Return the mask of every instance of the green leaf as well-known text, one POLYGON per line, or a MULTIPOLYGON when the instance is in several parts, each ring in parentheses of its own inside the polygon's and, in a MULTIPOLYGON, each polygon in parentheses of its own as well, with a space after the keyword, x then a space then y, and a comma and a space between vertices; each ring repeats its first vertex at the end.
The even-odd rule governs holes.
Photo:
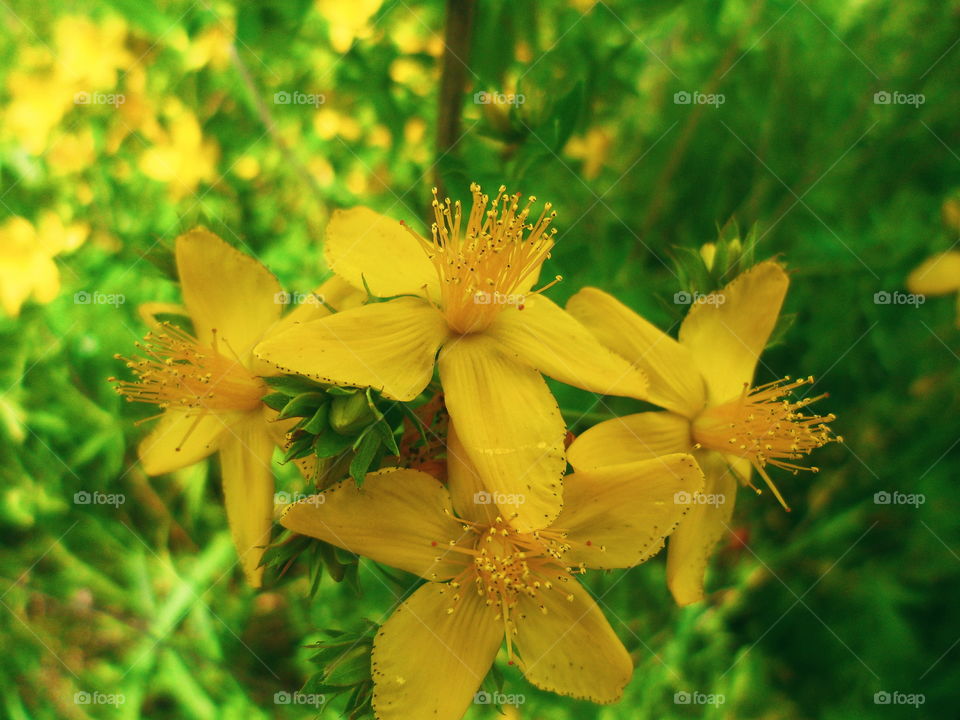
POLYGON ((356 453, 350 464, 350 475, 358 485, 362 483, 370 467, 373 462, 377 451, 381 444, 381 440, 378 433, 372 432, 368 430, 359 440, 355 448, 356 453))
POLYGON ((289 401, 289 395, 278 392, 276 393, 272 393, 267 395, 262 398, 262 402, 273 410, 281 411, 289 401))
POLYGON ((314 444, 314 450, 318 458, 328 458, 339 454, 350 448, 354 441, 354 438, 337 434, 333 432, 326 432, 315 437, 314 444))
POLYGON ((292 417, 312 417, 319 405, 327 404, 328 400, 326 394, 319 392, 306 392, 295 397, 288 402, 280 412, 279 419, 286 419, 292 417))
POLYGON ((318 408, 315 414, 302 427, 303 431, 312 435, 319 435, 324 430, 329 428, 327 424, 330 407, 327 403, 318 408))

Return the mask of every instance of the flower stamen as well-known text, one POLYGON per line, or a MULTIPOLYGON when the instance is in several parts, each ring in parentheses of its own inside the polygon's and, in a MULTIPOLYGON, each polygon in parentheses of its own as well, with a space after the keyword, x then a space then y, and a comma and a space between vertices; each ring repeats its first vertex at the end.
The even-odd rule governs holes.
MULTIPOLYGON (((137 376, 137 381, 124 381, 110 377, 118 393, 130 401, 151 403, 165 410, 172 409, 207 412, 228 411, 249 411, 258 407, 267 389, 263 381, 248 371, 237 358, 230 358, 218 352, 216 332, 211 347, 204 346, 186 331, 169 323, 163 323, 160 331, 148 333, 143 343, 137 343, 144 356, 128 358, 117 355, 137 376)), ((224 340, 224 345, 233 354, 231 346, 224 340)))
POLYGON ((694 442, 707 449, 748 459, 784 508, 789 511, 789 507, 768 474, 765 466, 770 465, 788 470, 796 475, 801 471, 819 472, 819 468, 803 466, 794 462, 810 454, 813 450, 832 442, 842 442, 842 437, 834 435, 827 424, 837 419, 834 415, 811 415, 804 413, 804 408, 828 396, 827 394, 795 400, 786 399, 789 394, 800 387, 813 384, 813 377, 795 380, 787 377, 752 389, 746 385, 740 395, 725 403, 707 408, 693 421, 692 434, 694 442))
POLYGON ((488 195, 482 193, 479 185, 473 182, 471 189, 473 200, 469 216, 464 225, 461 202, 440 201, 434 188, 433 208, 435 217, 429 241, 408 227, 434 265, 440 282, 439 305, 452 329, 462 334, 485 330, 501 310, 508 305, 523 306, 523 296, 539 294, 561 280, 560 276, 537 290, 521 294, 521 289, 537 273, 553 247, 556 230, 549 227, 556 214, 547 202, 536 222, 530 221, 530 211, 537 198, 531 195, 521 208, 520 193, 507 196, 505 186, 501 186, 491 204, 488 195))

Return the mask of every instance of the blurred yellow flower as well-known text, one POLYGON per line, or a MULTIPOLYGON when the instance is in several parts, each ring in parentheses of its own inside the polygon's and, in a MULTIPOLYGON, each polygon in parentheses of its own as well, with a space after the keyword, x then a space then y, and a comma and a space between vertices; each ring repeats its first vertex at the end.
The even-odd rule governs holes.
POLYGON ((177 200, 194 192, 201 182, 210 183, 216 180, 219 149, 215 141, 204 139, 199 121, 190 109, 183 107, 178 101, 170 104, 167 113, 167 129, 161 132, 154 146, 146 150, 140 157, 139 166, 142 172, 153 179, 166 183, 172 199, 177 200))
POLYGON ((407 86, 417 94, 423 96, 427 95, 436 84, 437 68, 426 68, 420 59, 405 57, 399 57, 392 62, 389 69, 390 78, 397 84, 407 86))
POLYGON ((433 31, 427 26, 419 15, 412 12, 399 15, 399 20, 394 20, 392 15, 388 33, 390 38, 403 54, 410 55, 425 53, 435 57, 441 57, 443 50, 443 38, 441 34, 433 31))
POLYGON ((59 75, 43 70, 12 70, 7 78, 7 88, 11 97, 3 114, 3 123, 5 134, 10 136, 30 154, 39 155, 45 151, 51 131, 59 125, 64 116, 73 106, 73 86, 59 75))
POLYGON ((352 0, 348 2, 341 0, 316 0, 315 5, 318 11, 328 23, 331 45, 337 52, 344 53, 348 51, 356 39, 365 39, 370 37, 373 31, 369 21, 382 4, 383 0, 352 0))
POLYGON ((59 18, 54 29, 54 41, 56 48, 56 72, 74 84, 76 91, 89 91, 113 88, 117 84, 118 71, 132 62, 133 58, 125 46, 127 31, 126 21, 118 17, 111 16, 97 24, 87 17, 70 15, 59 18))
POLYGON ((231 172, 238 177, 245 180, 250 180, 256 177, 260 174, 261 169, 259 160, 255 157, 251 155, 243 155, 234 162, 231 167, 231 172))
POLYGON ((230 64, 230 50, 234 40, 234 30, 219 20, 203 30, 196 38, 190 40, 185 53, 185 64, 188 71, 196 70, 208 65, 215 70, 223 70, 230 64))
POLYGON ((114 120, 108 131, 106 143, 106 152, 112 154, 117 151, 125 138, 133 132, 139 132, 150 142, 160 142, 164 133, 157 116, 156 104, 147 87, 148 78, 146 70, 141 65, 135 65, 125 73, 123 90, 124 102, 118 106, 117 111, 113 116, 114 120))
POLYGON ((590 128, 584 136, 573 137, 568 141, 564 154, 571 158, 583 160, 582 173, 586 180, 596 179, 607 160, 613 139, 611 132, 604 128, 596 126, 590 128))
POLYGON ((23 303, 32 296, 37 302, 48 303, 56 297, 60 288, 60 276, 54 257, 61 253, 71 252, 85 241, 90 228, 84 223, 74 223, 66 226, 55 212, 47 211, 41 217, 38 228, 24 218, 18 216, 10 217, 0 225, 0 304, 7 315, 18 316, 23 303))
POLYGON ((362 134, 362 127, 355 117, 342 113, 331 107, 323 107, 316 112, 313 117, 313 124, 314 130, 321 139, 331 140, 339 136, 348 141, 356 141, 362 134))
POLYGON ((651 376, 651 390, 641 398, 667 409, 663 411, 638 413, 602 422, 580 435, 569 448, 568 459, 577 472, 678 452, 695 452, 706 476, 703 502, 697 502, 670 539, 666 580, 675 599, 681 606, 703 599, 703 576, 715 543, 725 534, 734 508, 738 480, 751 488, 750 471, 755 470, 785 508, 786 504, 767 472, 768 465, 793 472, 818 470, 797 464, 815 449, 837 440, 826 425, 834 416, 807 415, 803 409, 824 396, 810 397, 795 401, 788 399, 793 390, 812 383, 812 378, 793 381, 787 379, 751 388, 756 364, 776 324, 790 280, 780 264, 766 260, 740 275, 722 290, 697 299, 680 326, 679 341, 662 332, 607 293, 594 288, 585 288, 569 300, 566 310, 596 334, 599 340, 651 376))
POLYGON ((96 152, 93 131, 89 126, 75 133, 65 133, 54 141, 51 145, 45 156, 52 171, 53 175, 67 175, 79 172, 93 165, 96 159, 96 152))
POLYGON ((38 155, 44 152, 51 132, 75 104, 89 102, 89 93, 113 88, 117 84, 118 71, 130 64, 133 58, 125 46, 127 30, 125 21, 112 15, 98 24, 83 16, 66 15, 59 18, 54 27, 53 54, 44 49, 28 48, 21 53, 19 64, 7 77, 7 87, 11 97, 3 116, 4 130, 31 154, 38 155))
MULTIPOLYGON (((930 257, 909 274, 907 281, 908 289, 913 293, 928 295, 942 295, 955 293, 960 291, 960 251, 950 250, 930 257)), ((958 295, 957 320, 957 326, 960 327, 960 295, 958 295)))

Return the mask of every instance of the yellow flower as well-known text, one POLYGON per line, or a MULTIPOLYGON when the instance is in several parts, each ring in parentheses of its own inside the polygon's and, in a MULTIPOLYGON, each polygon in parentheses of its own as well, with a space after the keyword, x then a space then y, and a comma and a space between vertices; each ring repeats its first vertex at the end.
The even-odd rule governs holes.
MULTIPOLYGON (((155 311, 172 312, 170 306, 144 306, 143 313, 155 327, 141 347, 144 356, 126 361, 138 378, 132 382, 113 380, 119 393, 129 400, 156 404, 161 410, 159 422, 138 447, 140 460, 148 475, 164 474, 185 467, 219 451, 227 516, 246 577, 252 586, 260 586, 263 568, 257 568, 272 527, 274 486, 271 461, 278 434, 274 413, 260 402, 268 390, 260 375, 265 374, 250 351, 268 333, 326 313, 322 306, 305 304, 280 321, 283 293, 275 277, 256 260, 238 251, 207 230, 195 229, 176 239, 175 254, 186 314, 193 323, 193 334, 171 324, 151 320, 155 311)), ((318 291, 333 295, 336 288, 321 287, 318 291)))
POLYGON ((676 491, 695 493, 702 485, 702 475, 691 455, 677 454, 570 476, 565 483, 565 506, 557 519, 546 528, 525 533, 502 518, 495 506, 480 501, 490 497, 452 432, 448 447, 449 490, 431 476, 416 470, 390 468, 368 475, 361 490, 350 479, 314 498, 308 498, 285 509, 282 525, 427 579, 378 630, 372 651, 373 707, 379 720, 422 718, 457 720, 465 713, 506 638, 507 657, 538 688, 606 704, 618 700, 632 673, 632 660, 593 599, 574 577, 589 568, 606 569, 633 567, 656 554, 689 505, 673 502, 676 491))
POLYGON ((122 18, 112 16, 97 24, 83 16, 63 16, 58 20, 54 29, 54 38, 56 49, 56 72, 74 83, 77 90, 87 91, 110 88, 116 85, 119 70, 132 62, 133 58, 126 48, 127 25, 122 18))
POLYGON ((140 158, 139 167, 146 175, 161 182, 167 183, 170 196, 177 200, 195 191, 200 182, 210 183, 217 179, 216 168, 220 150, 213 140, 204 139, 200 123, 192 112, 178 103, 172 103, 168 112, 168 131, 160 133, 155 145, 147 149, 140 158))
MULTIPOLYGON (((930 257, 910 274, 907 280, 908 289, 913 293, 928 295, 942 295, 957 292, 960 288, 960 251, 951 250, 930 257)), ((957 326, 960 327, 960 295, 958 295, 957 326)))
POLYGON ((594 288, 585 288, 570 300, 566 309, 592 330, 603 343, 645 370, 652 380, 648 399, 668 412, 645 412, 603 422, 582 434, 569 449, 569 460, 577 471, 694 449, 706 477, 705 492, 671 538, 669 546, 667 580, 675 600, 682 606, 703 599, 703 576, 714 545, 725 532, 733 510, 738 479, 749 486, 751 469, 755 469, 779 500, 784 501, 767 473, 767 466, 785 468, 794 473, 806 469, 796 462, 834 438, 825 424, 835 417, 804 414, 804 408, 824 396, 793 401, 787 398, 792 390, 809 384, 813 380, 783 380, 751 388, 755 367, 776 323, 788 285, 788 278, 781 265, 769 260, 746 271, 718 293, 699 298, 682 323, 678 341, 663 333, 611 296, 594 288))
POLYGON ((52 212, 42 214, 37 230, 27 219, 17 216, 9 218, 0 225, 0 304, 8 315, 17 317, 23 304, 31 295, 37 302, 47 303, 56 298, 60 288, 60 275, 54 257, 63 252, 70 252, 83 243, 89 232, 89 227, 82 223, 75 223, 65 226, 59 216, 52 212))
POLYGON ((96 150, 94 136, 92 129, 88 127, 74 133, 66 133, 59 137, 51 146, 46 155, 47 161, 54 176, 78 173, 93 165, 96 159, 96 150))
POLYGON ((409 402, 427 387, 438 364, 447 410, 457 423, 467 452, 495 491, 507 495, 521 493, 528 499, 522 506, 502 509, 515 525, 527 531, 548 525, 561 511, 560 481, 566 466, 564 451, 565 425, 555 401, 540 373, 598 394, 642 395, 648 387, 645 376, 599 343, 579 322, 537 291, 530 291, 553 244, 548 204, 536 222, 529 219, 530 203, 521 209, 518 196, 499 193, 493 204, 473 185, 474 204, 468 218, 461 218, 460 204, 434 202, 436 219, 431 240, 425 239, 397 222, 363 207, 335 213, 328 226, 325 249, 330 267, 348 282, 388 301, 368 304, 272 337, 257 348, 257 355, 280 368, 335 384, 374 387, 390 399, 409 402))
POLYGON ((355 39, 366 39, 372 35, 373 29, 370 23, 371 18, 379 9, 382 4, 383 0, 356 0, 352 2, 343 2, 343 0, 315 0, 315 7, 328 23, 330 39, 333 49, 340 53, 344 53, 349 50, 355 39))
POLYGON ((46 149, 49 136, 53 129, 57 127, 69 109, 73 107, 73 86, 60 76, 50 71, 14 70, 7 76, 7 85, 10 95, 10 99, 3 114, 4 132, 30 154, 39 155, 46 149))

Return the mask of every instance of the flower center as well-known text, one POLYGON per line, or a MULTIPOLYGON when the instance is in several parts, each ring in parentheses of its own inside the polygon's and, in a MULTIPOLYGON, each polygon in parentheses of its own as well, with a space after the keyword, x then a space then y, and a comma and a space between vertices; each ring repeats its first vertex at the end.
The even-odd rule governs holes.
MULTIPOLYGON (((513 662, 512 640, 517 631, 511 616, 522 594, 535 599, 540 592, 560 592, 571 602, 574 596, 555 586, 549 577, 559 577, 565 581, 571 580, 565 571, 584 572, 583 568, 568 568, 562 557, 570 547, 565 541, 565 533, 550 529, 540 530, 529 533, 520 533, 499 516, 492 524, 484 525, 461 520, 465 530, 474 532, 477 536, 469 546, 453 548, 466 554, 472 562, 449 584, 454 591, 453 604, 446 612, 453 613, 461 602, 463 589, 472 586, 475 592, 484 598, 486 605, 497 609, 496 620, 503 622, 509 659, 513 662)), ((546 606, 540 602, 540 608, 543 613, 547 612, 546 606)))
MULTIPOLYGON (((249 372, 238 358, 230 358, 220 353, 215 332, 212 347, 205 347, 186 331, 165 322, 161 331, 148 333, 143 343, 136 343, 145 355, 128 359, 118 355, 137 376, 137 380, 132 382, 109 378, 115 384, 117 392, 128 400, 154 404, 163 409, 226 411, 248 411, 257 408, 267 389, 263 381, 249 372)), ((227 341, 223 340, 224 345, 231 350, 227 341)))
POLYGON ((747 385, 739 396, 725 403, 705 409, 692 423, 692 435, 694 442, 707 449, 748 459, 786 510, 790 509, 764 469, 768 464, 789 470, 795 474, 802 470, 818 472, 818 467, 807 467, 794 463, 814 450, 831 442, 842 442, 842 437, 833 435, 827 424, 836 419, 834 415, 809 415, 802 412, 806 407, 828 395, 792 401, 786 398, 795 388, 814 383, 813 378, 794 380, 786 378, 751 389, 747 385))
MULTIPOLYGON (((485 330, 504 307, 514 305, 522 309, 524 297, 521 288, 537 273, 553 247, 556 230, 548 228, 556 214, 547 202, 536 223, 529 220, 530 210, 536 199, 532 195, 521 209, 520 194, 507 195, 502 185, 491 205, 488 195, 482 193, 479 185, 471 184, 473 202, 469 217, 463 224, 461 202, 439 201, 434 187, 432 239, 428 240, 408 229, 416 237, 434 265, 440 282, 439 304, 450 327, 463 334, 485 330)), ((561 279, 558 275, 555 280, 530 294, 540 293, 561 279)))

